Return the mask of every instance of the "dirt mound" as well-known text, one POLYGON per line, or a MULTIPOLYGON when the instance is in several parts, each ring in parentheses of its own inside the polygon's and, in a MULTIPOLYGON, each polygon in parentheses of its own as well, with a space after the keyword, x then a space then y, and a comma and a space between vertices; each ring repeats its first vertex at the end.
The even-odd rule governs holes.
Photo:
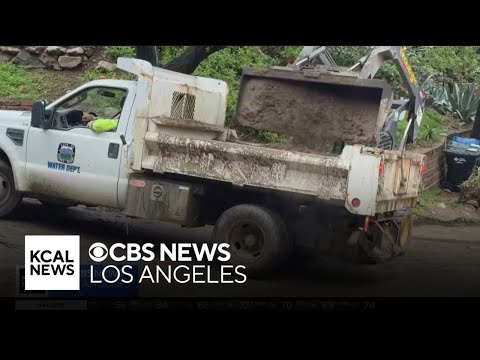
POLYGON ((386 107, 392 92, 387 83, 376 80, 367 80, 354 77, 329 74, 315 78, 305 77, 300 73, 293 71, 266 69, 246 69, 243 74, 236 115, 234 121, 240 125, 292 136, 293 146, 302 148, 306 147, 320 153, 336 153, 346 144, 354 144, 375 145, 377 141, 378 131, 386 117, 386 107))

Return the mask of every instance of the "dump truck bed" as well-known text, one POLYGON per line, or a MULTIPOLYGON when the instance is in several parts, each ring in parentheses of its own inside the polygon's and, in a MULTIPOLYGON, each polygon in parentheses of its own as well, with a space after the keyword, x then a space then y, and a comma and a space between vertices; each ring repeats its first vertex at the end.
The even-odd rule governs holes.
MULTIPOLYGON (((337 154, 310 153, 273 148, 259 144, 247 144, 238 142, 223 125, 226 106, 226 84, 219 80, 202 78, 180 74, 157 68, 137 60, 124 60, 118 64, 124 69, 139 76, 137 93, 133 145, 128 154, 128 166, 131 172, 152 171, 159 174, 168 173, 235 184, 244 187, 265 189, 310 195, 318 198, 344 201, 347 209, 354 214, 371 215, 415 206, 420 186, 423 156, 418 154, 402 154, 396 151, 385 151, 362 144, 345 144, 337 154)), ((378 114, 364 123, 377 129, 387 114, 383 113, 385 92, 375 90, 374 102, 378 114)), ((349 79, 346 86, 359 86, 358 79, 349 79)), ((289 119, 283 113, 282 122, 289 119)), ((368 142, 372 135, 367 134, 365 138, 368 142)), ((370 82, 377 89, 379 84, 370 82)), ((240 100, 240 107, 246 102, 240 100)))
POLYGON ((165 134, 154 119, 150 119, 148 129, 144 136, 142 156, 136 158, 141 162, 136 165, 139 170, 151 170, 156 173, 170 173, 230 183, 240 186, 269 189, 315 196, 316 198, 342 200, 352 213, 364 215, 371 215, 415 206, 421 179, 420 172, 424 156, 415 153, 407 154, 402 158, 398 151, 385 151, 358 145, 345 147, 341 155, 335 156, 302 153, 227 141, 205 140, 165 134), (351 202, 356 198, 361 199, 361 205, 355 208, 351 202))

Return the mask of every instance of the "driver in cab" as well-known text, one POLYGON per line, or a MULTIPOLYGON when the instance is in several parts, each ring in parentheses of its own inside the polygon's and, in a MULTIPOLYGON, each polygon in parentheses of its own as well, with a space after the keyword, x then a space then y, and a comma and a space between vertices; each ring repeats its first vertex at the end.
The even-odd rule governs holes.
POLYGON ((85 113, 84 111, 82 118, 82 122, 84 122, 88 128, 97 133, 111 131, 115 131, 118 125, 118 119, 100 118, 97 117, 91 113, 85 113))

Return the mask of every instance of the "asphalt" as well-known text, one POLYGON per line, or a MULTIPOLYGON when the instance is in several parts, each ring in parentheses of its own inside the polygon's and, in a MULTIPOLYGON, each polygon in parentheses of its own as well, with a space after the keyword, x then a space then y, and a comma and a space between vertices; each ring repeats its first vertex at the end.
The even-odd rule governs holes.
MULTIPOLYGON (((480 297, 480 225, 415 225, 413 240, 406 254, 383 264, 371 265, 354 265, 323 256, 308 248, 301 248, 284 268, 274 275, 265 279, 248 278, 244 284, 169 284, 165 281, 157 283, 145 281, 135 290, 140 296, 181 297, 236 297, 251 296, 267 298, 272 297, 455 297, 480 297)), ((119 242, 157 243, 210 242, 211 227, 184 229, 172 224, 136 219, 128 219, 120 213, 80 207, 59 211, 49 210, 36 201, 27 199, 23 203, 18 213, 13 218, 0 220, 0 296, 18 296, 18 268, 24 264, 24 235, 81 235, 81 262, 89 265, 88 250, 91 244, 100 241, 107 245, 119 242)), ((218 280, 218 268, 212 264, 212 277, 218 280)), ((146 265, 154 269, 154 264, 138 263, 140 271, 146 265)))

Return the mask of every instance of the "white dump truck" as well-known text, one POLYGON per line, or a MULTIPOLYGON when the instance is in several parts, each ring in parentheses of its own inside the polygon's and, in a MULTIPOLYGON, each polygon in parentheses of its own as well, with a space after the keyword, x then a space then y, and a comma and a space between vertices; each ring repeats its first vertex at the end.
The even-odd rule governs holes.
MULTIPOLYGON (((230 243, 231 263, 246 266, 247 274, 258 275, 272 271, 285 262, 297 243, 371 262, 383 261, 403 252, 409 241, 412 225, 411 209, 416 205, 423 171, 423 156, 394 147, 393 140, 385 147, 385 133, 391 126, 391 90, 383 81, 362 78, 352 71, 322 69, 321 64, 310 68, 291 67, 262 70, 244 70, 235 119, 240 124, 257 127, 256 121, 263 119, 277 130, 288 127, 288 117, 293 117, 292 144, 266 144, 244 141, 225 125, 228 86, 224 81, 182 74, 154 67, 142 59, 118 58, 118 68, 137 76, 135 81, 105 79, 88 82, 51 103, 36 100, 30 112, 0 110, 0 217, 6 217, 15 210, 24 196, 36 198, 45 204, 72 206, 80 204, 122 209, 128 216, 171 222, 187 227, 214 225, 213 242, 230 243), (118 119, 118 126, 112 131, 96 133, 81 121, 85 112, 104 118, 118 119), (352 117, 365 125, 352 139, 352 119, 338 118, 340 101, 355 102, 355 95, 363 99, 352 117), (276 104, 268 90, 288 97, 288 85, 326 87, 318 96, 292 94, 291 98, 276 104), (302 125, 301 110, 323 99, 322 112, 334 112, 336 124, 318 121, 322 113, 304 118, 306 130, 297 131, 302 125), (329 129, 348 129, 336 137, 329 129), (363 96, 372 89, 371 98, 363 96), (341 100, 331 97, 332 90, 341 100), (257 102, 269 105, 262 109, 257 102)), ((421 123, 417 117, 423 108, 423 103, 405 108, 411 115, 409 125, 421 123)))

